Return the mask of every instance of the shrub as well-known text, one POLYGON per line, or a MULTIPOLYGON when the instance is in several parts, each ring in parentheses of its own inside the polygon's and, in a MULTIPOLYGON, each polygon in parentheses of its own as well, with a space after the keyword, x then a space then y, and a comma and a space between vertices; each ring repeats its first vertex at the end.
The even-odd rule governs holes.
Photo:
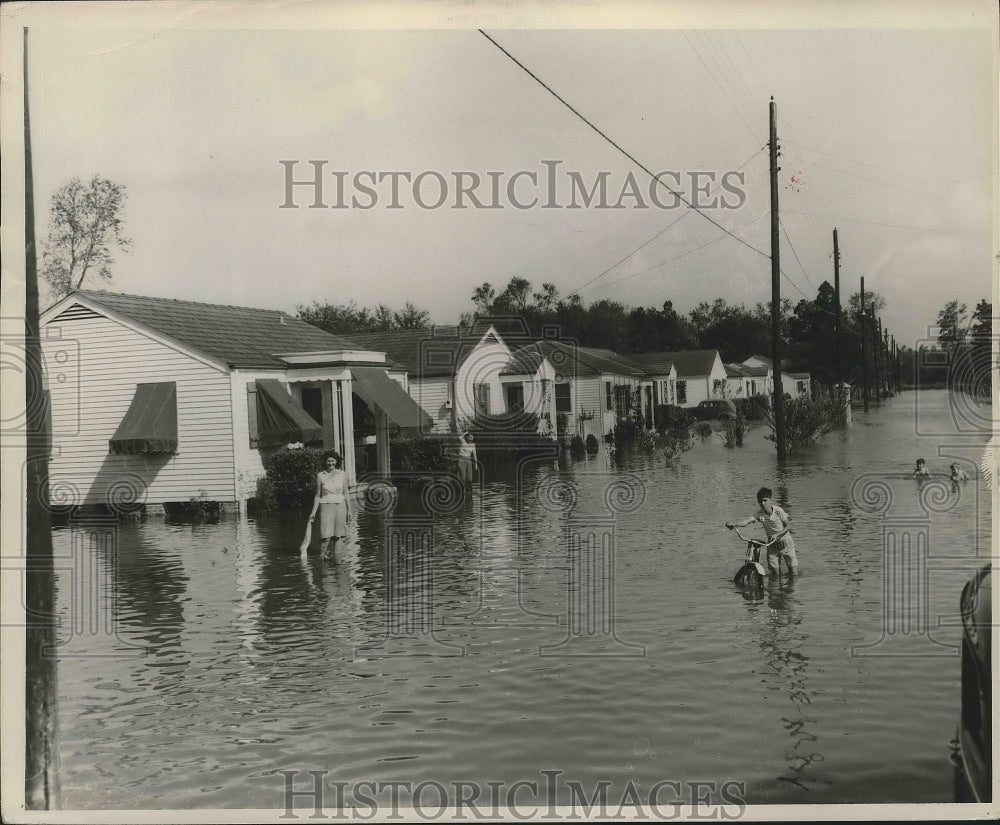
POLYGON ((712 428, 708 421, 698 421, 691 429, 704 440, 712 435, 712 428))
POLYGON ((769 415, 770 409, 770 405, 767 396, 758 395, 745 398, 733 399, 738 412, 745 420, 756 421, 764 420, 769 415))
POLYGON ((661 405, 654 406, 654 421, 655 429, 661 434, 671 429, 692 427, 695 420, 693 416, 681 407, 673 405, 661 405))
POLYGON ((274 500, 278 508, 303 508, 309 505, 315 495, 316 485, 316 475, 322 467, 322 450, 315 448, 290 449, 286 448, 273 452, 266 462, 266 477, 274 500))
POLYGON ((631 419, 624 419, 617 422, 611 434, 611 441, 618 443, 624 443, 632 440, 640 429, 639 423, 631 419))
POLYGON ((586 446, 586 452, 590 454, 596 454, 599 450, 599 443, 596 437, 592 434, 588 434, 585 442, 586 446))
MULTIPOLYGON (((844 405, 834 395, 827 395, 819 400, 815 401, 808 398, 790 399, 785 401, 786 448, 789 455, 799 451, 833 429, 846 426, 846 411, 844 405)), ((773 416, 768 416, 772 432, 766 437, 770 440, 775 441, 773 416)))
POLYGON ((742 415, 738 413, 736 419, 727 417, 722 420, 724 435, 725 433, 725 445, 729 447, 742 446, 745 435, 750 429, 742 415))
POLYGON ((575 456, 582 456, 585 452, 585 447, 584 442, 580 435, 577 434, 571 439, 569 447, 571 453, 575 456))
POLYGON ((392 476, 413 477, 423 474, 434 475, 450 472, 454 465, 454 459, 458 446, 458 436, 450 434, 445 435, 410 438, 398 438, 390 441, 390 459, 392 476))

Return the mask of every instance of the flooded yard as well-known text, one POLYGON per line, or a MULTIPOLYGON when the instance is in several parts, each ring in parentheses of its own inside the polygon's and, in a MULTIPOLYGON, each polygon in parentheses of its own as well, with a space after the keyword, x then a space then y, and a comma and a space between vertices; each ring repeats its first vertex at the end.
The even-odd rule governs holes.
POLYGON ((953 789, 947 749, 959 714, 960 587, 990 555, 990 491, 976 469, 989 433, 958 432, 947 391, 900 394, 776 469, 773 446, 759 425, 736 450, 714 435, 670 465, 657 453, 528 462, 486 482, 469 497, 401 492, 398 503, 360 514, 337 564, 299 556, 303 517, 228 518, 211 525, 76 519, 55 532, 57 556, 89 560, 59 571, 58 596, 65 640, 59 660, 60 779, 66 808, 284 808, 284 771, 320 771, 349 789, 362 781, 544 783, 543 771, 559 771, 561 803, 571 780, 591 792, 604 781, 616 801, 629 784, 645 790, 664 780, 742 783, 746 803, 948 802, 953 789), (741 592, 731 582, 745 548, 723 522, 752 515, 759 486, 768 485, 792 519, 801 575, 769 583, 761 594, 741 592), (973 478, 955 490, 944 476, 956 460, 973 478), (939 476, 919 484, 910 474, 918 456, 939 476), (580 537, 598 549, 589 554, 573 548, 580 537))

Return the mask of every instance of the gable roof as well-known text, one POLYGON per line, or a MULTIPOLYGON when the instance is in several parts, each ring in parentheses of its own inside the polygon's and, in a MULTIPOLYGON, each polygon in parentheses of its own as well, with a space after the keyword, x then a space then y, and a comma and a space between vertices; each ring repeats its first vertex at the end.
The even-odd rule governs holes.
POLYGON ((765 365, 769 366, 773 366, 773 362, 771 358, 765 356, 753 354, 743 362, 744 364, 751 359, 755 359, 765 365))
POLYGON ((718 350, 714 349, 705 350, 692 350, 656 353, 664 359, 669 359, 674 365, 679 379, 710 375, 718 357, 718 350))
MULTIPOLYGON (((352 340, 330 334, 282 311, 215 304, 119 293, 79 290, 68 296, 84 299, 87 304, 106 308, 122 318, 133 321, 155 333, 177 342, 185 347, 223 362, 234 368, 287 368, 287 363, 276 357, 275 353, 334 350, 355 350, 362 349, 352 340)), ((70 299, 58 318, 75 305, 70 299)))
POLYGON ((770 366, 749 366, 745 364, 737 363, 724 364, 727 372, 727 377, 767 377, 771 370, 770 366))
POLYGON ((513 376, 536 375, 545 359, 543 354, 537 350, 523 348, 512 353, 510 360, 500 371, 500 376, 513 376))
POLYGON ((643 377, 643 371, 625 357, 610 350, 584 347, 557 340, 545 339, 519 349, 515 355, 526 352, 535 352, 548 358, 558 374, 568 377, 579 376, 590 377, 604 373, 610 373, 639 378, 643 377))
POLYGON ((400 364, 409 372, 411 380, 425 378, 452 377, 462 361, 484 337, 483 331, 473 331, 463 327, 438 325, 432 328, 353 334, 350 339, 365 349, 386 353, 387 357, 400 364))
POLYGON ((670 357, 670 353, 656 352, 629 355, 629 360, 639 366, 647 376, 664 375, 669 375, 674 362, 670 357))

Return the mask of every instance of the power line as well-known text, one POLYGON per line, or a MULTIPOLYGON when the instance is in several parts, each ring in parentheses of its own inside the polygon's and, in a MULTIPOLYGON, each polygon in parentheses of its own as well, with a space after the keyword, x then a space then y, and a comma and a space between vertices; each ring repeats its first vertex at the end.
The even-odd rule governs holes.
POLYGON ((735 104, 707 64, 686 31, 683 33, 688 43, 717 87, 726 99, 753 138, 758 139, 759 135, 755 134, 752 128, 744 115, 735 104))
POLYGON ((512 61, 581 120, 602 137, 607 142, 646 173, 656 182, 711 223, 735 239, 740 243, 765 258, 770 258, 768 254, 746 242, 686 199, 683 195, 672 188, 655 175, 644 165, 596 126, 553 90, 484 31, 481 29, 477 30, 512 61))
POLYGON ((918 226, 897 224, 848 218, 843 216, 835 216, 801 211, 789 210, 782 210, 788 214, 794 214, 812 217, 817 217, 835 221, 843 221, 895 228, 908 229, 941 234, 954 235, 967 237, 978 238, 979 236, 973 233, 968 233, 918 226))
POLYGON ((882 186, 886 186, 915 194, 927 199, 947 203, 954 203, 949 199, 935 197, 926 193, 906 187, 884 181, 868 176, 846 171, 838 168, 799 157, 784 153, 784 157, 815 166, 837 172, 842 174, 876 183, 882 186))
POLYGON ((911 180, 915 182, 923 184, 929 187, 950 191, 950 187, 942 184, 937 184, 918 178, 900 173, 900 172, 868 163, 862 162, 824 150, 819 149, 788 138, 784 142, 794 144, 803 148, 861 166, 884 172, 893 176, 911 180))
POLYGON ((799 266, 806 278, 806 279, 815 290, 816 287, 811 280, 800 259, 791 241, 783 222, 779 216, 779 224, 789 246, 799 266))
MULTIPOLYGON (((579 290, 576 292, 585 291, 592 291, 595 289, 605 288, 613 286, 665 265, 681 259, 717 242, 725 239, 726 235, 721 235, 712 240, 686 252, 659 263, 646 268, 614 281, 593 287, 588 290, 579 290)), ((768 213, 764 213, 749 224, 744 228, 751 226, 768 213)))
MULTIPOLYGON (((655 240, 689 214, 691 213, 686 211, 669 223, 669 224, 638 247, 630 252, 615 263, 593 278, 580 286, 576 287, 572 292, 579 292, 617 267, 626 260, 636 254, 655 240)), ((759 154, 766 148, 766 144, 746 160, 736 171, 741 171, 759 154)), ((715 187, 708 192, 706 197, 715 193, 722 184, 721 180, 715 187)))

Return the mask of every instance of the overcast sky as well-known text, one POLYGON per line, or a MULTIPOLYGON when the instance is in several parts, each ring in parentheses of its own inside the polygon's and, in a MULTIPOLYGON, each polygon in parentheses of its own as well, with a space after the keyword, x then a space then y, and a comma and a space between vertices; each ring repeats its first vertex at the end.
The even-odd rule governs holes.
MULTIPOLYGON (((488 34, 563 99, 652 172, 677 172, 667 182, 693 197, 691 172, 745 171, 745 201, 736 209, 706 208, 703 213, 747 242, 744 246, 693 210, 657 208, 649 196, 649 177, 475 29, 472 18, 449 30, 336 30, 314 26, 249 31, 230 15, 227 30, 192 28, 175 15, 157 28, 148 15, 100 29, 101 9, 89 17, 58 6, 32 23, 29 70, 39 239, 44 239, 51 193, 73 176, 102 175, 127 186, 126 225, 134 250, 117 258, 113 290, 133 293, 292 310, 314 299, 400 306, 410 299, 440 323, 455 323, 483 280, 501 288, 513 276, 555 284, 561 294, 658 307, 668 298, 682 312, 716 296, 751 305, 770 298, 768 169, 768 98, 774 95, 780 121, 783 297, 814 298, 820 282, 833 279, 832 229, 839 227, 844 302, 862 276, 889 301, 882 320, 902 344, 917 343, 946 301, 992 298, 995 65, 990 29, 804 29, 790 16, 787 30, 746 28, 595 30, 486 28, 488 34), (405 179, 393 210, 389 179, 374 186, 378 200, 370 210, 349 205, 373 200, 352 185, 355 173, 366 171, 442 174, 449 196, 442 208, 421 208, 405 179), (590 186, 605 171, 610 206, 633 174, 640 195, 622 198, 623 209, 542 209, 547 197, 544 161, 558 161, 556 203, 570 203, 569 172, 590 186), (346 209, 310 209, 314 194, 299 186, 292 192, 299 209, 278 208, 286 201, 283 160, 297 161, 296 179, 312 177, 308 161, 323 160, 325 206, 336 203, 335 171, 344 175, 346 209), (479 201, 490 203, 489 172, 500 182, 499 209, 454 209, 456 171, 480 175, 479 201), (507 183, 521 169, 539 175, 537 187, 521 175, 512 197, 538 205, 518 210, 508 196, 507 183)), ((429 175, 416 198, 437 200, 437 177, 429 175)))

